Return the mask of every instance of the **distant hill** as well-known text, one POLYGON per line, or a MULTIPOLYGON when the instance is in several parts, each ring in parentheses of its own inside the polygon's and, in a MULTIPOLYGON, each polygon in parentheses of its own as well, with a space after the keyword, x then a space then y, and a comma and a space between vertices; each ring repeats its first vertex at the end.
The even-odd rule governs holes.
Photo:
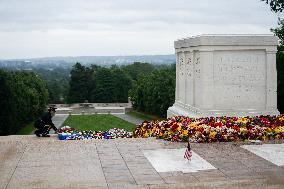
POLYGON ((78 62, 84 65, 89 65, 94 64, 102 66, 110 66, 115 64, 118 65, 124 65, 131 64, 134 62, 145 62, 155 64, 171 64, 175 62, 175 55, 171 54, 169 55, 148 55, 126 56, 89 56, 67 57, 54 57, 40 58, 22 59, 0 60, 0 68, 10 69, 23 70, 31 70, 35 68, 53 69, 57 67, 66 68, 70 68, 77 62, 78 62))

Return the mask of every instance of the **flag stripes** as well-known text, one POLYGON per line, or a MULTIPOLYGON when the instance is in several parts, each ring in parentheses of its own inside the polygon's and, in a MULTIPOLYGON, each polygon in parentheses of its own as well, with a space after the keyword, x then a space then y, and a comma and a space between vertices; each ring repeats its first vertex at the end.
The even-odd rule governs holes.
POLYGON ((189 151, 187 147, 184 155, 184 158, 190 161, 191 161, 192 154, 191 150, 189 151))

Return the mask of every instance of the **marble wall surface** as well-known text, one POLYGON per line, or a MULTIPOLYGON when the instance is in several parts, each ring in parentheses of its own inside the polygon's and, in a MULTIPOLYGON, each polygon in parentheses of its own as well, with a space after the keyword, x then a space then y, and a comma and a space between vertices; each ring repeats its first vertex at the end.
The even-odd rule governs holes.
POLYGON ((179 40, 174 42, 176 57, 176 92, 174 105, 168 109, 167 114, 168 117, 175 115, 184 115, 197 117, 214 116, 240 116, 270 114, 279 114, 277 107, 277 84, 276 57, 278 38, 272 35, 202 35, 194 37, 179 40))

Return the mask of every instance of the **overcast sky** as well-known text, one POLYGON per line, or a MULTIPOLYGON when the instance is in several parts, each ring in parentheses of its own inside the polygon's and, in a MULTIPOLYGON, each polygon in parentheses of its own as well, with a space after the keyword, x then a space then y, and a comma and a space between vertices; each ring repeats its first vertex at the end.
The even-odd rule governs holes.
POLYGON ((277 26, 277 19, 278 15, 270 11, 269 6, 259 0, 0 0, 0 59, 41 57, 60 56, 89 56, 114 55, 169 54, 174 53, 173 42, 180 38, 203 34, 269 34, 271 28, 277 26))

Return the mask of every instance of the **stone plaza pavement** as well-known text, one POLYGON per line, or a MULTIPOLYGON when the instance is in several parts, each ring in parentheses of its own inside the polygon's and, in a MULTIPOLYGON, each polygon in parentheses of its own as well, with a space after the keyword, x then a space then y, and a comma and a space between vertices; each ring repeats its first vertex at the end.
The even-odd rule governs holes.
POLYGON ((11 189, 18 188, 22 189, 35 188, 100 188, 104 189, 111 188, 146 188, 150 189, 159 188, 256 188, 284 188, 284 167, 275 165, 256 155, 240 147, 240 144, 236 143, 192 144, 193 151, 217 168, 213 170, 201 171, 193 173, 171 172, 158 173, 144 156, 142 150, 151 149, 155 149, 178 148, 185 147, 185 143, 168 142, 151 138, 145 139, 126 139, 104 140, 72 141, 59 141, 55 135, 49 138, 38 138, 34 136, 6 136, 0 137, 0 189, 11 189))

